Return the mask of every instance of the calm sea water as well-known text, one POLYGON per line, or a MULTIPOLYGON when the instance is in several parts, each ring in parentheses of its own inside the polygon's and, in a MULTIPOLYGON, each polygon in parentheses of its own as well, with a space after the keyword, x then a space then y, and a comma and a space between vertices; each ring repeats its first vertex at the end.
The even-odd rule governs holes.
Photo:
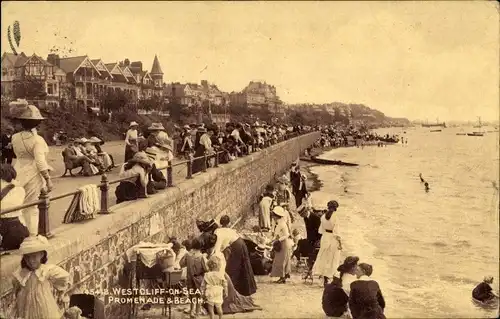
POLYGON ((410 142, 406 145, 395 145, 382 148, 374 147, 337 149, 322 155, 323 158, 338 159, 359 163, 360 167, 317 166, 312 168, 324 185, 320 191, 313 193, 313 204, 324 206, 329 199, 338 199, 340 206, 338 213, 346 254, 354 254, 375 267, 373 277, 380 282, 387 304, 386 315, 390 317, 423 318, 465 318, 493 318, 498 312, 476 308, 471 301, 471 290, 487 274, 495 277, 494 287, 498 292, 499 268, 498 192, 492 184, 499 185, 499 133, 488 133, 483 137, 456 136, 456 129, 445 129, 440 133, 432 133, 427 129, 409 129, 405 135, 400 129, 391 131, 406 136, 410 142), (432 189, 427 194, 418 176, 421 172, 432 189))

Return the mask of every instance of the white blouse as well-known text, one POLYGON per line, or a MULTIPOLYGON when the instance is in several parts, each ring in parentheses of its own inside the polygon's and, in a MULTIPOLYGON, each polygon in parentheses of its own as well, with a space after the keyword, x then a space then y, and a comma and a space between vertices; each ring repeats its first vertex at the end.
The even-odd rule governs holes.
POLYGON ((241 236, 234 230, 235 229, 223 227, 221 228, 217 228, 214 232, 214 233, 217 237, 217 241, 216 242, 213 250, 214 252, 218 251, 222 252, 241 236))
POLYGON ((347 273, 343 274, 343 275, 341 279, 342 281, 342 288, 346 293, 349 296, 350 293, 351 283, 359 279, 356 277, 358 276, 347 273))
POLYGON ((25 131, 17 133, 12 136, 12 142, 13 150, 17 157, 14 168, 18 174, 17 179, 20 185, 24 186, 29 181, 37 176, 41 178, 40 172, 52 169, 47 161, 47 155, 49 152, 48 146, 45 140, 37 134, 35 129, 30 132, 25 131))
POLYGON ((132 130, 133 129, 129 129, 126 134, 125 141, 125 143, 130 146, 132 141, 137 141, 138 137, 138 133, 136 129, 132 130))
POLYGON ((33 275, 37 277, 39 281, 44 282, 42 281, 49 280, 55 289, 62 291, 64 291, 70 287, 69 278, 69 273, 62 268, 56 265, 46 264, 42 264, 38 269, 34 271, 30 271, 22 268, 18 268, 13 274, 14 278, 21 286, 25 286, 27 281, 29 277, 33 275))
POLYGON ((323 214, 321 218, 321 223, 318 232, 323 235, 326 233, 326 234, 330 234, 334 236, 339 236, 339 232, 338 227, 336 212, 334 212, 328 221, 326 218, 326 214, 323 214), (333 232, 326 232, 326 230, 330 230, 333 232))
MULTIPOLYGON (((1 210, 6 210, 10 208, 18 206, 23 205, 25 196, 25 191, 23 187, 17 186, 10 190, 8 194, 2 199, 0 204, 1 210)), ((25 226, 25 222, 22 214, 22 210, 18 210, 7 214, 1 215, 1 218, 13 218, 18 217, 21 223, 25 226)), ((0 188, 2 190, 10 184, 4 180, 0 180, 0 188)))
POLYGON ((289 228, 284 218, 280 218, 282 219, 279 219, 276 225, 274 232, 275 237, 280 241, 282 241, 286 239, 290 236, 289 228))

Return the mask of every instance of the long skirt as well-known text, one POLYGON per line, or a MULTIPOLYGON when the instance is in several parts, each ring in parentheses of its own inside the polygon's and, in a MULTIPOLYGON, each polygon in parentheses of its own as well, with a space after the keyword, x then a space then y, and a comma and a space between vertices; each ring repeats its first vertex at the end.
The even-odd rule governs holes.
MULTIPOLYGON (((24 187, 26 194, 24 199, 24 203, 30 203, 39 200, 40 192, 45 186, 45 181, 42 176, 38 174, 22 186, 24 187)), ((22 213, 27 227, 31 236, 34 236, 38 234, 39 216, 39 211, 37 206, 30 206, 32 207, 25 208, 22 213)))
POLYGON ((223 251, 226 261, 226 272, 232 280, 235 288, 239 293, 245 296, 250 296, 256 292, 257 288, 247 246, 242 238, 239 238, 230 245, 230 246, 223 251))
POLYGON ((341 257, 339 247, 339 243, 337 239, 330 233, 324 233, 321 239, 320 248, 316 260, 313 267, 313 274, 316 275, 331 278, 339 275, 337 269, 340 264, 340 259, 341 257))
POLYGON ((0 234, 2 237, 0 247, 6 250, 11 250, 18 249, 25 238, 29 236, 29 231, 26 226, 21 223, 18 217, 12 217, 8 218, 0 218, 0 234))
POLYGON ((291 264, 292 252, 293 242, 288 238, 281 241, 281 248, 279 252, 275 252, 272 268, 270 276, 273 277, 278 277, 282 278, 286 276, 284 275, 290 274, 291 270, 291 264))

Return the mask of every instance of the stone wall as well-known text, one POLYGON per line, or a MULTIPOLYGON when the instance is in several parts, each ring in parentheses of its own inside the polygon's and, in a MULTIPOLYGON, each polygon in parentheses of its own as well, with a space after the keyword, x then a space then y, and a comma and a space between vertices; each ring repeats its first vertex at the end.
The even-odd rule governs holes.
MULTIPOLYGON (((69 294, 87 291, 106 291, 119 286, 124 287, 128 286, 127 266, 125 251, 141 241, 164 242, 173 236, 183 239, 192 234, 197 234, 195 219, 210 219, 221 213, 229 215, 233 221, 255 211, 257 207, 256 203, 266 184, 285 171, 294 160, 319 137, 319 133, 313 132, 272 146, 261 151, 209 170, 162 192, 138 201, 122 203, 111 208, 112 214, 99 216, 95 219, 79 224, 64 225, 55 231, 56 235, 50 241, 53 247, 49 252, 49 262, 58 264, 70 273, 72 286, 69 294)), ((3 256, 1 266, 1 278, 2 308, 14 305, 14 299, 10 284, 10 275, 15 268, 19 266, 20 256, 3 256)), ((107 318, 126 318, 129 313, 128 307, 109 305, 106 309, 107 318)))

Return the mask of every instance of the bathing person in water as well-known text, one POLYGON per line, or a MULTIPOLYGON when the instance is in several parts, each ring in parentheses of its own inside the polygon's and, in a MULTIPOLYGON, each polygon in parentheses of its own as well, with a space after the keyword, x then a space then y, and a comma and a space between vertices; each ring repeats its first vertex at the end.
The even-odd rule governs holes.
POLYGON ((427 183, 426 181, 424 185, 425 186, 425 190, 427 193, 430 189, 428 181, 427 183))
POLYGON ((486 276, 483 281, 484 282, 479 283, 474 289, 472 293, 472 297, 476 300, 483 302, 486 302, 492 300, 492 299, 497 297, 494 293, 492 288, 491 285, 493 282, 493 277, 491 276, 486 276))
POLYGON ((423 178, 421 172, 419 175, 421 182, 425 182, 425 180, 423 178))

